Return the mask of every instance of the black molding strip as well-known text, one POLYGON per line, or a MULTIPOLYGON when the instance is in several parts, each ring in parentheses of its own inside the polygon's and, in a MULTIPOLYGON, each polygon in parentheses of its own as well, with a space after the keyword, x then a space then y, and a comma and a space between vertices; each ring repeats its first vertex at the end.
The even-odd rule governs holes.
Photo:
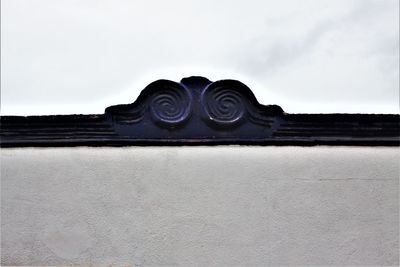
POLYGON ((202 77, 185 78, 179 83, 167 80, 159 80, 152 83, 145 88, 134 103, 108 107, 102 115, 65 115, 43 116, 0 116, 0 147, 98 146, 163 145, 219 145, 232 144, 255 145, 299 145, 303 146, 322 145, 392 146, 400 146, 400 114, 287 114, 277 105, 261 105, 247 86, 236 80, 224 80, 212 82, 202 77))

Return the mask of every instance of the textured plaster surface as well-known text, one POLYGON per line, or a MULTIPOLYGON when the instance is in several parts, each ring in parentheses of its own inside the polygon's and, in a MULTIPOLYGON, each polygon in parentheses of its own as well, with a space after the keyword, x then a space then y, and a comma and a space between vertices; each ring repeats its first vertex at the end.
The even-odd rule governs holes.
POLYGON ((252 266, 291 265, 399 265, 399 148, 343 147, 265 147, 223 146, 212 147, 39 148, 1 149, 1 265, 104 265, 115 264, 137 266, 252 266))

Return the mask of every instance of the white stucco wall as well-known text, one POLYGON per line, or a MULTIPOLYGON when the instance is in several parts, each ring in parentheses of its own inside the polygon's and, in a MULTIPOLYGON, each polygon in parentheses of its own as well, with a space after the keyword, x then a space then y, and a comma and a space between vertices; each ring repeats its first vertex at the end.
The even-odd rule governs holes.
POLYGON ((214 147, 45 148, 1 149, 1 249, 3 265, 125 264, 133 266, 189 266, 310 265, 399 265, 399 148, 376 147, 268 147, 224 146, 214 147))

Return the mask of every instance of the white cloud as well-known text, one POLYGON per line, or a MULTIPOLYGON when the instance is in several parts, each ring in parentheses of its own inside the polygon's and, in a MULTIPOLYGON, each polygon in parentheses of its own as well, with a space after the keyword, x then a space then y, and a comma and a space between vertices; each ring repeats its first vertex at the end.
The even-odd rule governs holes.
POLYGON ((252 88, 261 103, 281 105, 287 112, 337 112, 398 113, 399 89, 399 0, 387 0, 373 1, 368 0, 270 1, 177 1, 143 1, 110 0, 106 1, 22 0, 2 0, 1 114, 43 114, 102 113, 107 105, 133 102, 141 90, 149 83, 158 78, 167 78, 176 80, 189 75, 202 75, 211 79, 232 78, 240 80, 252 88))

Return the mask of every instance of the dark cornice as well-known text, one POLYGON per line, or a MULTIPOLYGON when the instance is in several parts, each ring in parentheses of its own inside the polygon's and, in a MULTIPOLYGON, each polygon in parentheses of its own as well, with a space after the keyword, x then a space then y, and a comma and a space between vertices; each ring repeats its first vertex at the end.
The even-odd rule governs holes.
POLYGON ((94 115, 65 115, 43 116, 2 116, 0 146, 5 147, 46 146, 115 146, 138 145, 209 145, 232 144, 259 145, 344 145, 379 146, 400 146, 400 115, 396 114, 287 114, 278 105, 261 105, 247 86, 236 80, 223 80, 212 82, 202 77, 184 78, 180 83, 167 80, 159 80, 152 83, 145 88, 134 103, 107 107, 104 114, 94 115))

